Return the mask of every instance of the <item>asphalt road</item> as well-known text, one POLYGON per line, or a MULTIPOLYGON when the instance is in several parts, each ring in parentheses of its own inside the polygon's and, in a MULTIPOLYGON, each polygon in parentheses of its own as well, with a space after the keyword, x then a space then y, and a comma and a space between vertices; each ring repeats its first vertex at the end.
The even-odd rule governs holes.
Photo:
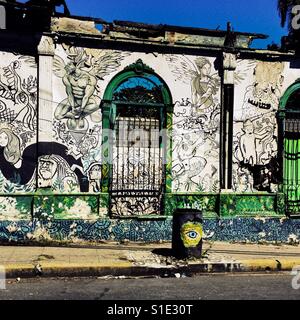
POLYGON ((204 275, 182 278, 155 278, 133 279, 112 279, 90 278, 41 278, 13 280, 7 281, 6 290, 0 290, 0 300, 67 300, 71 299, 80 300, 138 300, 142 299, 169 300, 206 300, 210 299, 235 300, 270 299, 287 300, 300 300, 300 289, 297 290, 292 288, 292 276, 288 273, 280 273, 278 274, 222 274, 204 275))

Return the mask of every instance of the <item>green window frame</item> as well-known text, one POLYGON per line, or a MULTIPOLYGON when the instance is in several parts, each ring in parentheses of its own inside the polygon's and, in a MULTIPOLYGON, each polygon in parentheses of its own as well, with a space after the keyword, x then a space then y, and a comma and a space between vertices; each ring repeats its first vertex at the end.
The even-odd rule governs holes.
POLYGON ((296 123, 300 123, 300 108, 298 109, 294 106, 290 105, 291 98, 300 91, 300 78, 294 83, 288 87, 281 99, 278 112, 278 133, 279 137, 278 150, 278 155, 280 160, 282 180, 278 190, 283 193, 285 197, 285 204, 286 214, 290 216, 300 214, 300 138, 300 126, 296 123))
POLYGON ((110 179, 112 170, 112 152, 111 147, 113 138, 110 134, 115 120, 118 101, 114 101, 114 94, 119 86, 127 80, 131 78, 138 77, 149 79, 154 76, 158 79, 162 85, 161 88, 161 93, 164 111, 163 114, 163 128, 166 129, 166 139, 162 139, 162 145, 165 151, 165 193, 172 193, 172 178, 171 174, 172 164, 172 125, 173 105, 171 92, 166 83, 153 69, 143 63, 144 62, 140 59, 128 66, 123 70, 114 76, 107 86, 101 103, 102 113, 102 169, 101 190, 104 194, 109 192, 110 179))

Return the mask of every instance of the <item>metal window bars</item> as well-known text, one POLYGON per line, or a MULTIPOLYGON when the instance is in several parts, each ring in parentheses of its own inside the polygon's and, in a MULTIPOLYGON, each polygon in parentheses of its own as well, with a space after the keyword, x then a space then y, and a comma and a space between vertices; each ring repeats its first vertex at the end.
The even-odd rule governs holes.
POLYGON ((163 194, 165 186, 164 176, 165 170, 163 162, 164 152, 161 142, 160 135, 160 131, 163 126, 162 112, 164 108, 161 86, 157 78, 151 75, 151 78, 133 77, 125 80, 114 92, 113 100, 116 106, 116 113, 113 126, 114 130, 114 136, 112 148, 112 165, 109 190, 110 194, 110 212, 112 216, 128 216, 151 215, 158 215, 162 212, 163 194))
POLYGON ((300 113, 286 113, 286 117, 284 121, 284 148, 283 159, 284 157, 283 166, 283 189, 286 199, 286 211, 288 215, 299 215, 300 211, 300 113))

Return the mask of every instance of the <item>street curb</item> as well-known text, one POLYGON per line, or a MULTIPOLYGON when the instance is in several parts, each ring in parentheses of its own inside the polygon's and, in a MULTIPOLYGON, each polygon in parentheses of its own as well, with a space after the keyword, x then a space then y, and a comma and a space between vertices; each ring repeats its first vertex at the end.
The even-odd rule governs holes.
POLYGON ((243 271, 253 272, 258 271, 290 271, 296 266, 300 266, 300 258, 292 259, 280 259, 270 258, 268 259, 260 259, 250 260, 252 259, 245 260, 247 259, 243 260, 240 261, 243 271))
POLYGON ((122 276, 127 277, 152 277, 156 276, 163 277, 173 277, 177 274, 189 276, 198 274, 217 273, 264 272, 268 272, 291 271, 294 266, 300 266, 300 259, 295 259, 291 260, 285 259, 281 260, 271 259, 258 259, 254 260, 243 260, 238 262, 220 263, 202 263, 176 267, 171 266, 154 267, 127 265, 120 266, 114 265, 84 265, 80 266, 76 265, 65 265, 63 264, 55 266, 40 265, 41 269, 39 272, 34 265, 11 265, 6 267, 6 278, 16 278, 20 277, 27 278, 31 278, 36 276, 47 277, 85 277, 92 276, 103 277, 107 276, 118 277, 122 276))
POLYGON ((37 272, 34 267, 8 268, 6 270, 6 278, 15 278, 19 277, 28 278, 37 276, 48 277, 82 277, 95 276, 100 277, 109 276, 118 277, 122 276, 129 277, 149 277, 153 276, 166 277, 170 277, 175 276, 176 273, 185 274, 189 276, 200 273, 230 272, 236 271, 240 271, 240 265, 235 263, 230 263, 226 264, 222 263, 215 263, 211 264, 197 264, 179 267, 163 267, 159 268, 142 266, 122 267, 100 266, 102 267, 93 266, 71 267, 73 266, 59 267, 42 267, 42 272, 37 272))

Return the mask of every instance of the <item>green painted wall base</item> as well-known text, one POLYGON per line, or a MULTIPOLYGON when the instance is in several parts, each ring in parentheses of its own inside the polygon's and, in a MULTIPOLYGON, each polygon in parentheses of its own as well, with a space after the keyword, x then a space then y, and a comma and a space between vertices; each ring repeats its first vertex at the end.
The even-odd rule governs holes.
POLYGON ((281 216, 285 215, 284 195, 280 193, 276 194, 276 193, 270 194, 272 193, 220 193, 219 210, 219 215, 222 217, 229 217, 240 216, 244 217, 261 216, 281 216))
MULTIPOLYGON (((34 218, 40 221, 63 220, 81 219, 84 220, 96 220, 100 218, 109 217, 109 193, 89 194, 90 193, 67 194, 55 194, 48 192, 38 192, 34 194, 14 194, 0 195, 0 220, 30 220, 34 218)), ((276 217, 285 215, 285 210, 284 195, 280 193, 276 194, 262 193, 245 193, 241 194, 235 193, 222 193, 218 194, 210 193, 169 193, 164 195, 164 214, 161 216, 139 216, 133 218, 140 219, 161 219, 164 217, 171 217, 175 209, 180 208, 202 209, 204 218, 231 217, 276 217)), ((119 218, 126 219, 134 217, 124 216, 119 218)))
POLYGON ((280 193, 218 193, 220 194, 212 193, 194 193, 192 194, 176 193, 165 194, 165 215, 172 215, 172 212, 177 208, 184 208, 203 209, 204 217, 211 218, 218 216, 223 217, 235 217, 240 216, 244 217, 263 216, 269 217, 272 216, 285 216, 285 211, 284 194, 280 193))

